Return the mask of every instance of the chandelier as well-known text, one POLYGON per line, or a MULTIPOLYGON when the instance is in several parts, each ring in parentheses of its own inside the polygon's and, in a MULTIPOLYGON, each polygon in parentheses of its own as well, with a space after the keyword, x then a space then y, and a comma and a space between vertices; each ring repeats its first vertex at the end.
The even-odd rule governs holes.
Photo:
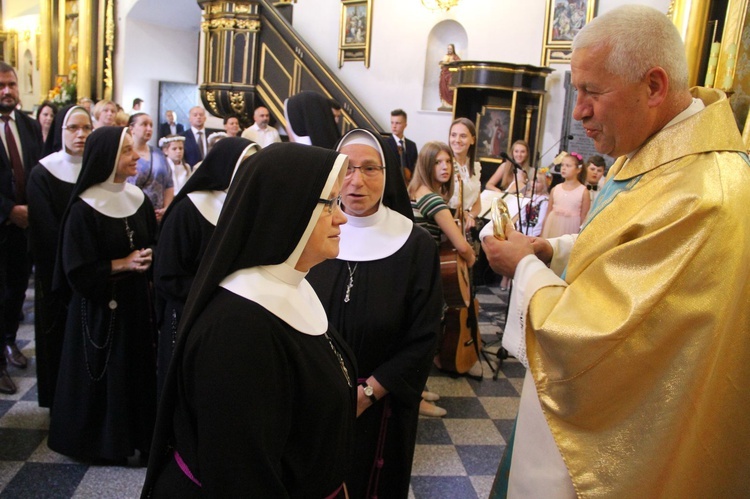
POLYGON ((460 0, 421 0, 422 5, 429 10, 434 11, 441 10, 445 12, 449 11, 451 8, 455 7, 459 4, 460 0))

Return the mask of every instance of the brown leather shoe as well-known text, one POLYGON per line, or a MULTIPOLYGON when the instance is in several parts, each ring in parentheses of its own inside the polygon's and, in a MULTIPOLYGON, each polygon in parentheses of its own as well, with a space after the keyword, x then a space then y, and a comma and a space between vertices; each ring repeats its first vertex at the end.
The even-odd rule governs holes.
POLYGON ((0 393, 8 394, 11 395, 17 392, 17 388, 4 367, 0 368, 0 393))
POLYGON ((15 343, 11 343, 4 346, 3 352, 8 363, 16 367, 24 369, 27 367, 27 359, 20 351, 15 343))

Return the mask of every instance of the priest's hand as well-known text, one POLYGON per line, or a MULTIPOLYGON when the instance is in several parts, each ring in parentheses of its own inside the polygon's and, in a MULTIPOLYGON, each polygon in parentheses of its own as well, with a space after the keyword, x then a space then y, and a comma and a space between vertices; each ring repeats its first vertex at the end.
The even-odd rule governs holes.
POLYGON ((488 261, 492 269, 497 273, 513 279, 518 264, 525 256, 535 254, 535 250, 533 246, 530 238, 517 231, 513 228, 512 224, 508 224, 505 231, 506 236, 506 240, 502 241, 494 237, 485 237, 482 242, 482 246, 487 256, 488 261))
POLYGON ((547 265, 549 265, 552 259, 554 252, 552 246, 547 239, 539 237, 530 237, 531 243, 534 250, 534 253, 541 261, 547 265))

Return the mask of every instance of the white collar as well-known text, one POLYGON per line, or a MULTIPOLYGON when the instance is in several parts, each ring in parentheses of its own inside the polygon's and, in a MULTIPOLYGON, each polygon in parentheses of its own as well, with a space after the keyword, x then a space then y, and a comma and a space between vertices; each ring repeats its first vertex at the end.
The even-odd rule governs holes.
POLYGON ((39 161, 54 177, 64 182, 75 184, 81 171, 82 163, 82 156, 73 156, 67 153, 64 149, 51 154, 43 158, 39 161))
POLYGON ((404 147, 406 146, 406 140, 407 140, 405 136, 402 138, 397 137, 395 134, 392 134, 392 136, 398 146, 399 142, 399 141, 403 141, 404 147))
POLYGON ((197 135, 198 132, 201 132, 205 138, 206 134, 205 127, 204 128, 199 130, 199 129, 196 128, 191 126, 191 130, 193 134, 193 135, 197 135))
POLYGON ((379 260, 392 255, 400 249, 406 242, 413 229, 413 222, 399 213, 381 204, 377 212, 371 216, 361 217, 347 215, 348 222, 340 227, 341 231, 338 259, 350 261, 370 261, 379 260))
POLYGON ((135 214, 143 203, 145 197, 143 191, 134 185, 126 182, 120 183, 116 183, 109 181, 105 181, 88 188, 78 196, 100 214, 114 218, 124 218, 135 214))
POLYGON ((224 191, 194 191, 187 194, 187 196, 205 219, 213 225, 216 226, 224 203, 228 193, 224 191))
POLYGON ((297 271, 286 263, 276 265, 260 266, 238 270, 228 276, 220 283, 220 287, 258 304, 299 332, 313 336, 323 335, 328 330, 328 322, 324 307, 312 287, 304 278, 306 273, 297 271))

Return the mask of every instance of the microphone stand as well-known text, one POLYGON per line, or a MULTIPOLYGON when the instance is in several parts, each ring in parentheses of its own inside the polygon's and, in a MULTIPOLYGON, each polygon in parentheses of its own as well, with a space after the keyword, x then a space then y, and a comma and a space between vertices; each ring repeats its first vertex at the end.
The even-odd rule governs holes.
POLYGON ((518 181, 518 176, 517 174, 518 170, 523 168, 519 164, 506 153, 502 152, 499 156, 509 163, 513 169, 513 173, 516 192, 515 196, 517 201, 518 215, 517 227, 519 232, 523 233, 521 218, 521 204, 519 195, 520 191, 518 181))

